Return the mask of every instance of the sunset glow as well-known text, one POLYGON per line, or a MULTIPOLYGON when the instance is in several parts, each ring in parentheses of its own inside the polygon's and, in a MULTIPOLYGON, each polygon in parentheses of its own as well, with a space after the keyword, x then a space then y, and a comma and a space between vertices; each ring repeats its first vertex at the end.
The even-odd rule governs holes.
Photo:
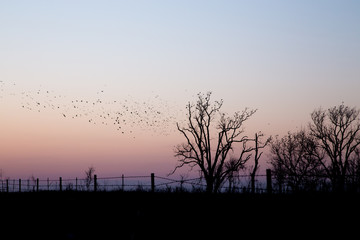
MULTIPOLYGON (((154 172, 159 175, 167 175, 175 166, 174 147, 184 141, 175 124, 186 121, 186 103, 196 101, 196 93, 212 91, 214 100, 224 99, 223 111, 231 114, 247 107, 259 110, 245 125, 245 133, 251 135, 260 130, 267 136, 283 135, 290 131, 307 126, 312 111, 319 107, 328 108, 342 103, 359 108, 360 70, 360 3, 355 1, 177 1, 3 1, 0 5, 0 166, 3 178, 56 177, 60 176, 69 177, 82 176, 88 167, 94 166, 99 176, 118 176, 124 173, 146 175, 154 172)), ((266 164, 266 153, 261 161, 266 164)))

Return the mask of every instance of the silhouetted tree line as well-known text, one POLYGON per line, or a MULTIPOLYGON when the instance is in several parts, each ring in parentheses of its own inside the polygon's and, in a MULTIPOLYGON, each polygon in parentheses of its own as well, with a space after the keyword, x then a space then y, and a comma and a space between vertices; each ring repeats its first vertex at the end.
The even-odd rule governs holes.
POLYGON ((281 138, 275 138, 270 145, 272 156, 271 161, 272 171, 275 177, 277 186, 280 191, 287 189, 294 191, 317 191, 321 190, 341 192, 346 191, 351 191, 360 192, 360 127, 359 110, 342 104, 326 110, 318 109, 312 112, 311 117, 312 121, 307 128, 294 133, 290 132, 285 136, 281 138))
POLYGON ((223 100, 211 102, 211 91, 205 95, 199 93, 196 103, 188 103, 186 123, 181 125, 177 122, 177 129, 184 137, 186 142, 175 147, 175 155, 178 159, 178 163, 173 172, 184 166, 197 167, 201 176, 206 180, 206 192, 219 192, 225 182, 232 183, 241 170, 245 168, 250 159, 254 159, 254 164, 246 169, 250 170, 251 182, 251 191, 255 192, 255 178, 259 168, 259 160, 265 147, 269 146, 271 154, 270 163, 276 186, 279 191, 287 190, 296 191, 360 191, 360 121, 359 116, 360 110, 348 107, 343 104, 324 110, 320 108, 312 112, 311 116, 312 120, 308 127, 297 132, 290 132, 284 137, 268 137, 263 141, 264 134, 260 132, 256 133, 254 138, 244 135, 243 124, 257 111, 246 109, 240 112, 236 112, 231 116, 221 111, 223 100))

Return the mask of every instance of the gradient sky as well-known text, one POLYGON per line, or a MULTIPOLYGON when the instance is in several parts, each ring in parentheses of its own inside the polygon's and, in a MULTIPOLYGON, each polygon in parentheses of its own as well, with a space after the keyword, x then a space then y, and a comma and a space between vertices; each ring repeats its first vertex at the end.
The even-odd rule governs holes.
POLYGON ((213 91, 213 99, 224 99, 223 110, 229 113, 249 107, 259 110, 244 126, 249 134, 260 130, 267 135, 282 135, 307 125, 310 113, 317 107, 327 108, 344 102, 346 105, 360 107, 360 1, 354 1, 192 1, 0 1, 0 166, 4 177, 19 177, 26 178, 32 175, 41 177, 80 176, 92 164, 100 176, 112 176, 122 174, 148 174, 152 172, 163 175, 171 171, 176 163, 173 152, 174 145, 182 142, 182 138, 176 131, 175 122, 184 119, 184 110, 187 101, 194 101, 197 93, 213 91), (126 115, 122 117, 128 124, 118 131, 111 120, 102 120, 104 113, 115 114, 126 109, 130 112, 141 112, 141 116, 126 115))

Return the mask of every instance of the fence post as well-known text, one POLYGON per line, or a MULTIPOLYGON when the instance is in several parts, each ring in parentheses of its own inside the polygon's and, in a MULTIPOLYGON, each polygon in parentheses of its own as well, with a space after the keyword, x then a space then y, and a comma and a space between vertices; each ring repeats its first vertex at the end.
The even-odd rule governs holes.
POLYGON ((36 181, 36 191, 39 192, 39 178, 37 178, 36 181))
POLYGON ((47 178, 47 188, 49 192, 50 190, 50 185, 49 178, 47 178))
POLYGON ((59 189, 61 193, 62 190, 62 177, 59 177, 59 189))
POLYGON ((78 188, 78 178, 76 176, 76 188, 75 188, 77 192, 78 188))
POLYGON ((19 179, 19 192, 21 192, 21 179, 19 179))
POLYGON ((10 180, 6 179, 6 191, 8 194, 9 190, 9 181, 10 180))
POLYGON ((122 174, 122 191, 124 191, 124 174, 122 174))
POLYGON ((98 175, 94 174, 94 192, 98 191, 97 190, 97 176, 98 175))
POLYGON ((151 173, 151 192, 154 192, 155 190, 155 177, 154 173, 151 173))
POLYGON ((272 182, 271 169, 266 169, 266 173, 267 185, 267 193, 270 194, 272 193, 272 182))

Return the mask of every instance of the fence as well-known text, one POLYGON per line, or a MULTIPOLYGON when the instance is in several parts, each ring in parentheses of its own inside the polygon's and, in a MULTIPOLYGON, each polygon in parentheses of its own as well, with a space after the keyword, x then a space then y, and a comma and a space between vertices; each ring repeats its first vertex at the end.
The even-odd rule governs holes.
MULTIPOLYGON (((0 180, 0 192, 28 192, 51 191, 152 191, 205 191, 206 184, 203 178, 193 178, 189 179, 183 178, 179 179, 175 179, 167 177, 157 176, 153 173, 146 176, 126 176, 124 175, 112 177, 99 177, 95 175, 91 178, 82 178, 64 179, 60 177, 57 179, 43 179, 35 178, 23 180, 24 179, 10 179, 0 180)), ((241 192, 250 191, 250 175, 240 175, 235 178, 224 183, 221 188, 221 192, 241 192)), ((255 191, 258 193, 268 192, 272 192, 271 171, 267 171, 267 175, 256 175, 256 187, 255 191)))
MULTIPOLYGON (((95 175, 91 178, 82 178, 64 179, 60 177, 57 179, 44 179, 34 178, 25 180, 21 179, 10 179, 0 180, 0 192, 27 192, 50 191, 152 191, 187 191, 198 192, 205 191, 206 187, 206 183, 204 178, 197 178, 185 179, 187 178, 176 179, 167 177, 157 176, 153 173, 149 175, 137 176, 126 176, 124 175, 112 177, 99 177, 95 175)), ((238 175, 228 179, 224 182, 220 188, 220 192, 241 192, 264 193, 288 193, 300 191, 313 191, 330 192, 334 189, 328 176, 322 175, 316 175, 306 176, 317 180, 303 183, 297 182, 295 186, 293 178, 298 176, 289 176, 281 178, 278 176, 273 176, 271 170, 267 169, 265 175, 255 175, 255 186, 252 184, 250 175, 238 175)), ((360 179, 355 180, 343 190, 355 192, 360 192, 360 179)))

